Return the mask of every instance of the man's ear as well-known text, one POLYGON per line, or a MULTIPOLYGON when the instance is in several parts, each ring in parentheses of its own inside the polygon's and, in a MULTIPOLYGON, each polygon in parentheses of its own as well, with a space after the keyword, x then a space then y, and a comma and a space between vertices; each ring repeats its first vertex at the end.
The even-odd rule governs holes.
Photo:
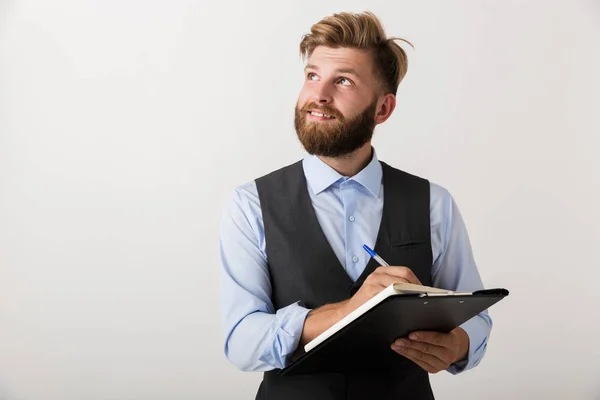
POLYGON ((394 110, 396 105, 396 96, 391 93, 387 93, 382 97, 378 100, 378 104, 376 112, 375 119, 376 124, 380 124, 386 121, 390 117, 394 110))

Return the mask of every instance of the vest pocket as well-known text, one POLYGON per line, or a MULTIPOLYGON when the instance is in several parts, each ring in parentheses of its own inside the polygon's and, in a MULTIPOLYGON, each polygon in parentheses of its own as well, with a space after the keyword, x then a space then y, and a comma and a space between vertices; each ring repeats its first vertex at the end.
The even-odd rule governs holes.
POLYGON ((424 246, 431 245, 425 242, 427 241, 409 239, 411 240, 406 240, 396 241, 391 243, 391 247, 403 251, 409 251, 420 250, 424 248, 424 246))

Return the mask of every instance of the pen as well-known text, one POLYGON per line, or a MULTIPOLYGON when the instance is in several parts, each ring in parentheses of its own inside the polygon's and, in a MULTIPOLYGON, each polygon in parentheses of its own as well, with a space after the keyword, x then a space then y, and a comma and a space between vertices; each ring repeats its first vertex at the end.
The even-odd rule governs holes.
POLYGON ((363 247, 369 254, 372 258, 376 260, 381 266, 389 266, 389 264, 380 257, 375 251, 370 248, 365 244, 364 243, 363 247))

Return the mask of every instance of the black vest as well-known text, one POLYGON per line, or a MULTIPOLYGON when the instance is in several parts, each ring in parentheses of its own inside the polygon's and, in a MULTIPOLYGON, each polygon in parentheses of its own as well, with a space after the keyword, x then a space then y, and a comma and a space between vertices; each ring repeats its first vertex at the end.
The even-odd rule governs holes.
MULTIPOLYGON (((354 282, 347 274, 329 244, 319 224, 310 199, 301 161, 256 179, 264 225, 266 249, 272 288, 272 300, 276 310, 301 300, 307 308, 314 308, 347 299, 355 293, 368 275, 379 266, 374 260, 370 260, 361 276, 354 282)), ((383 172, 384 199, 382 217, 374 250, 391 265, 400 265, 409 267, 424 285, 431 285, 431 270, 432 260, 430 226, 430 190, 428 181, 391 167, 381 161, 383 172)), ((428 373, 407 359, 390 350, 393 367, 375 374, 322 374, 286 377, 278 375, 279 370, 272 370, 265 373, 256 398, 262 400, 277 400, 408 399, 412 400, 433 399, 428 373)))

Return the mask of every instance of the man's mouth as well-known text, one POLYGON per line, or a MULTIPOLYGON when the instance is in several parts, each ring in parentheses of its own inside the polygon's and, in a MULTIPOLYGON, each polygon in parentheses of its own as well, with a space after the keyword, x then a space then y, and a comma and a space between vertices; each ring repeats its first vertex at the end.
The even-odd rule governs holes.
POLYGON ((335 117, 328 114, 316 111, 311 111, 313 110, 309 111, 307 113, 313 117, 320 119, 335 119, 335 117))

